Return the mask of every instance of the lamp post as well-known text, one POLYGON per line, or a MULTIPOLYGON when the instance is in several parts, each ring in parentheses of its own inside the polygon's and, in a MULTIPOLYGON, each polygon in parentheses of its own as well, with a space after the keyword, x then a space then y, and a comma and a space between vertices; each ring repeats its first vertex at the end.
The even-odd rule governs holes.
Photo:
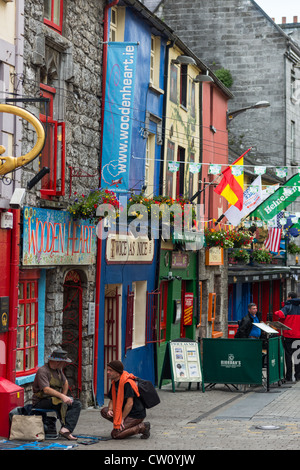
POLYGON ((265 108, 270 106, 270 103, 267 101, 259 101, 254 105, 248 106, 231 112, 227 112, 227 126, 231 121, 231 120, 235 118, 238 115, 248 110, 252 109, 265 108))

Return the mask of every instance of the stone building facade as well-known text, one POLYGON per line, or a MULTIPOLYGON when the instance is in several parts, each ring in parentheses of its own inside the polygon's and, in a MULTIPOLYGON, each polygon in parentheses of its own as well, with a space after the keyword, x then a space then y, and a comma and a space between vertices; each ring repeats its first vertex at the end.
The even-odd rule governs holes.
MULTIPOLYGON (((27 188, 24 205, 32 208, 34 212, 46 211, 59 218, 76 197, 99 187, 99 168, 101 113, 103 18, 104 1, 64 0, 60 18, 48 17, 44 7, 48 4, 42 0, 29 0, 25 2, 24 27, 24 73, 19 78, 23 83, 23 95, 27 100, 22 106, 44 121, 47 135, 45 147, 43 151, 47 158, 39 157, 22 169, 22 187, 27 188), (28 190, 28 183, 44 167, 50 167, 50 172, 28 190), (56 142, 55 164, 47 155, 53 155, 51 136, 56 142), (50 98, 48 109, 43 98, 50 98)), ((38 270, 39 304, 40 318, 44 318, 39 326, 39 366, 54 349, 61 346, 68 350, 69 355, 74 354, 76 365, 76 393, 80 398, 84 407, 92 402, 93 363, 94 337, 88 329, 89 306, 95 302, 95 275, 96 263, 94 254, 94 263, 90 264, 65 260, 52 265, 24 265, 24 259, 21 259, 21 275, 26 279, 31 271, 38 270), (66 324, 65 312, 69 309, 70 313, 68 321, 77 321, 77 332, 73 332, 66 324), (78 301, 73 310, 69 307, 73 294, 78 301), (77 341, 72 337, 77 334, 77 341)), ((23 154, 31 149, 36 136, 28 124, 23 131, 23 154)), ((19 377, 19 382, 29 392, 31 384, 29 379, 19 377)))
POLYGON ((230 103, 230 112, 256 103, 262 100, 268 101, 271 107, 262 109, 250 110, 239 115, 229 124, 229 148, 239 153, 240 149, 252 147, 251 160, 260 164, 272 166, 299 165, 300 161, 294 151, 300 144, 300 106, 294 103, 291 95, 294 80, 300 77, 299 71, 296 67, 300 57, 300 48, 296 33, 290 35, 286 29, 282 29, 252 0, 214 0, 210 2, 199 0, 188 2, 182 2, 175 0, 143 0, 145 4, 168 24, 196 54, 200 55, 204 62, 215 71, 221 68, 229 70, 234 81, 230 89, 235 97, 230 103))

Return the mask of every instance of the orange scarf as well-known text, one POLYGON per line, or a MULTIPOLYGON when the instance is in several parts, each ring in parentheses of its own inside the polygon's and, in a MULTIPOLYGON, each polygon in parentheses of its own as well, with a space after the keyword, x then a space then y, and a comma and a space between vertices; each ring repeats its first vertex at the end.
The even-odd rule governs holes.
POLYGON ((112 383, 112 390, 113 412, 113 419, 114 429, 120 429, 122 421, 122 412, 124 397, 124 387, 125 383, 129 382, 137 396, 140 396, 137 385, 135 381, 136 377, 132 374, 125 371, 123 371, 119 381, 118 393, 116 395, 116 389, 114 380, 112 383))

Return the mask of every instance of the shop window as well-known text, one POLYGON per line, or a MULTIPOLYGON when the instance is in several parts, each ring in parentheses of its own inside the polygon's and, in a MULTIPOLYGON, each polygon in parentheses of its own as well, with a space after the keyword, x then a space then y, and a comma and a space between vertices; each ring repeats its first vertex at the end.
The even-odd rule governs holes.
POLYGON ((47 85, 41 84, 41 88, 43 97, 48 98, 49 102, 42 102, 41 107, 40 120, 44 123, 46 131, 46 141, 40 157, 40 169, 45 167, 49 169, 49 173, 45 175, 41 181, 41 196, 45 198, 53 196, 61 196, 65 194, 65 123, 54 120, 54 102, 56 93, 56 89, 47 85))
POLYGON ((146 314, 147 292, 147 281, 138 281, 132 283, 132 291, 127 291, 127 314, 126 329, 125 350, 144 346, 146 342, 146 314))
POLYGON ((27 375, 34 372, 38 366, 38 276, 38 272, 34 271, 23 278, 20 275, 19 290, 19 304, 18 311, 17 334, 16 368, 17 376, 23 375, 27 375))
POLYGON ((48 26, 57 31, 61 34, 62 33, 63 13, 63 0, 44 0, 44 23, 48 26))
POLYGON ((132 348, 143 346, 145 345, 145 337, 146 315, 147 281, 138 281, 133 283, 134 301, 133 327, 132 344, 132 348))

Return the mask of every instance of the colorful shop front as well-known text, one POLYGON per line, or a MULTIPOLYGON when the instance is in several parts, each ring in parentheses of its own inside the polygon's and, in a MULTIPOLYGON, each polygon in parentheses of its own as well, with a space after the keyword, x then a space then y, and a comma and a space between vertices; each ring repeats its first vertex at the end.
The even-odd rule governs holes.
POLYGON ((89 399, 87 395, 81 394, 83 390, 91 389, 91 380, 84 371, 88 366, 92 367, 92 359, 87 352, 93 348, 93 333, 90 329, 93 323, 93 318, 88 316, 89 311, 93 311, 93 282, 94 276, 93 267, 96 261, 96 239, 95 226, 85 221, 74 221, 67 211, 33 207, 25 207, 23 211, 21 258, 19 290, 19 305, 17 323, 14 327, 17 333, 16 346, 16 383, 25 387, 33 382, 36 370, 44 363, 45 356, 59 346, 64 348, 73 362, 65 371, 74 397, 80 397, 84 403, 89 399), (90 363, 86 362, 85 358, 89 358, 90 363), (90 382, 89 388, 85 382, 90 382))
POLYGON ((180 338, 188 338, 195 341, 196 329, 199 319, 198 301, 200 297, 197 269, 198 251, 184 251, 185 244, 174 243, 170 240, 168 241, 161 241, 159 260, 159 285, 160 299, 158 311, 157 339, 156 346, 157 370, 158 384, 160 379, 164 359, 168 342, 180 338))
POLYGON ((258 307, 258 311, 261 312, 263 322, 271 318, 272 313, 281 307, 281 302, 285 300, 287 291, 290 284, 290 279, 292 276, 290 268, 283 266, 277 267, 273 266, 265 267, 238 266, 234 267, 229 267, 228 274, 228 322, 236 322, 246 315, 248 308, 248 304, 252 302, 256 303, 258 307))
POLYGON ((157 296, 155 289, 156 274, 157 239, 150 240, 146 237, 135 237, 130 234, 117 233, 108 235, 102 242, 101 274, 99 312, 98 360, 97 375, 97 403, 103 403, 104 395, 108 392, 109 386, 106 371, 108 362, 117 359, 123 361, 125 369, 138 376, 155 382, 154 345, 152 341, 153 335, 153 321, 157 296))

